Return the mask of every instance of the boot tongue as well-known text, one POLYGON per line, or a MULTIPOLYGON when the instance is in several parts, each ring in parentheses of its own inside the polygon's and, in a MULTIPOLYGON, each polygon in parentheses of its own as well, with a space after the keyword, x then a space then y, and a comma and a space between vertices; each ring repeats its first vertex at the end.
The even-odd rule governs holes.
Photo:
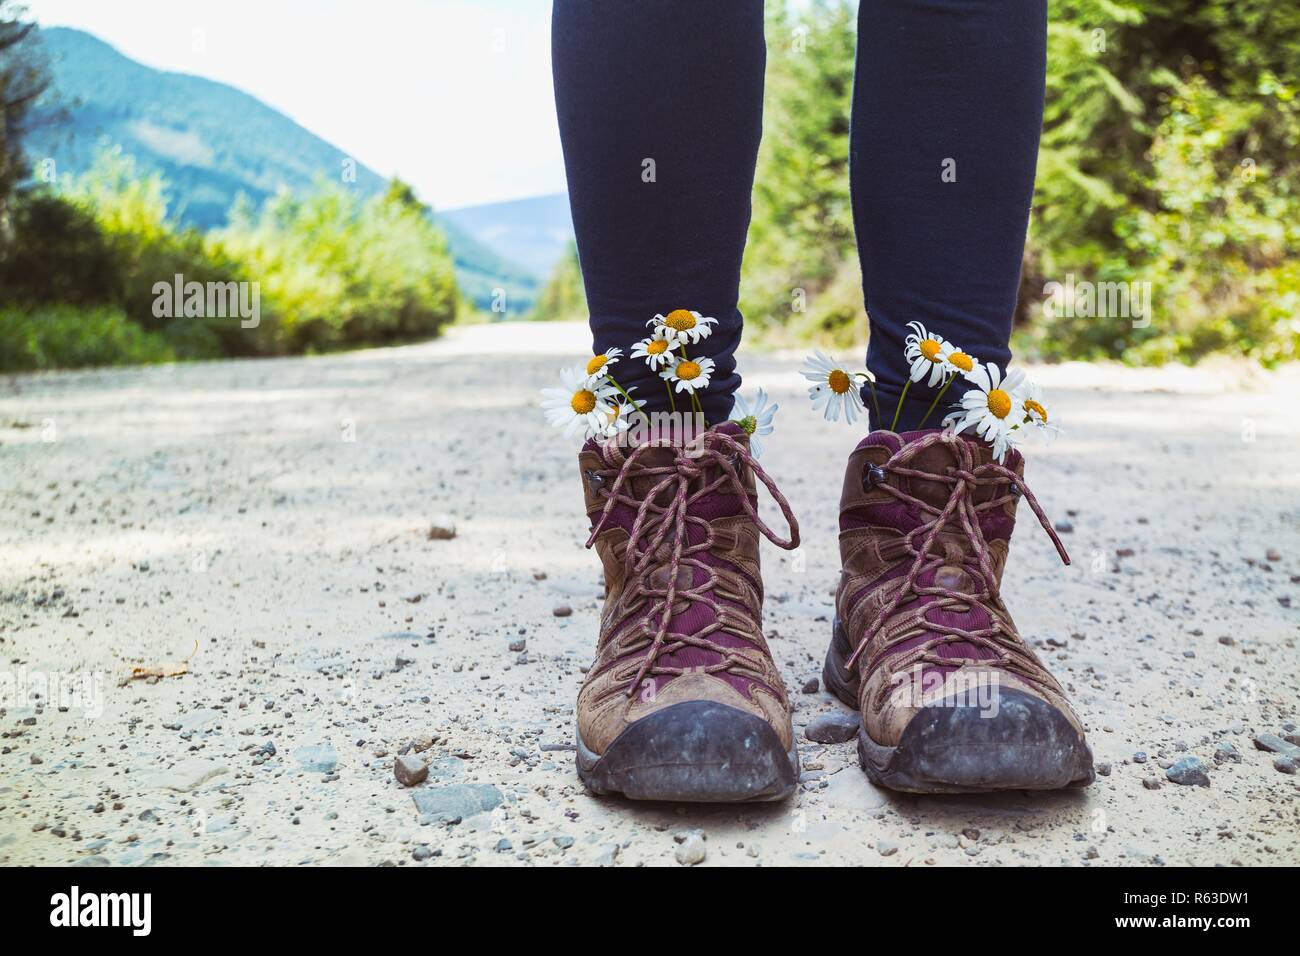
MULTIPOLYGON (((605 468, 615 471, 620 471, 639 445, 630 434, 619 438, 612 438, 599 442, 589 438, 582 451, 597 455, 605 468)), ((693 514, 711 519, 743 513, 743 508, 738 497, 729 489, 723 489, 694 501, 689 510, 693 514)), ((637 454, 635 467, 651 469, 668 469, 676 466, 680 449, 674 445, 662 444, 649 447, 637 454)), ((628 482, 628 490, 633 497, 642 499, 669 473, 664 472, 655 476, 637 475, 628 482)), ((749 436, 738 424, 728 421, 709 429, 709 433, 725 434, 747 449, 749 436)), ((661 505, 667 505, 676 491, 671 485, 660 492, 657 502, 661 505)), ((630 530, 631 511, 617 519, 630 530)), ((704 480, 716 476, 715 470, 711 469, 704 480)), ((703 442, 705 435, 697 437, 696 442, 703 442)), ((695 537, 702 537, 698 530, 695 537)))
MULTIPOLYGON (((942 508, 947 504, 953 489, 953 483, 941 479, 962 466, 961 444, 971 451, 969 467, 973 469, 992 461, 992 448, 984 441, 966 436, 959 436, 953 441, 936 442, 910 456, 901 467, 936 476, 936 480, 913 476, 898 476, 894 478, 901 490, 937 508, 942 508)), ((884 441, 878 442, 889 448, 891 453, 901 450, 911 443, 941 431, 941 429, 924 429, 897 434, 883 433, 884 441)), ((975 503, 981 503, 1005 492, 1005 486, 990 484, 977 488, 974 494, 975 503)), ((1018 474, 1022 473, 1022 462, 1018 452, 1011 450, 1003 464, 1018 474)), ((877 438, 874 433, 867 441, 877 438)))

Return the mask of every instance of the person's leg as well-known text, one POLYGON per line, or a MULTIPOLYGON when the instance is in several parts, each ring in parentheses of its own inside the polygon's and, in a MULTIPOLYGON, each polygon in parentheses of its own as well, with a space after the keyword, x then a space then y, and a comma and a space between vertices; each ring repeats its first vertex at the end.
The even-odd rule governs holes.
MULTIPOLYGON (((903 355, 908 323, 916 320, 980 360, 1005 368, 1033 187, 1045 87, 1046 1, 1038 0, 861 0, 851 136, 851 186, 866 305, 871 322, 868 365, 875 375, 884 421, 873 425, 887 428, 909 371, 903 355)), ((915 428, 936 393, 913 383, 898 428, 915 428)), ((960 399, 960 381, 945 395, 943 404, 960 399)), ((926 425, 937 425, 944 411, 939 408, 926 425)))
MULTIPOLYGON (((737 308, 740 268, 750 216, 751 189, 760 137, 765 56, 762 0, 728 3, 725 15, 700 0, 555 0, 552 29, 554 87, 573 218, 596 353, 611 347, 627 348, 647 335, 646 322, 656 314, 684 307, 718 319, 712 335, 691 351, 716 360, 713 382, 701 397, 708 421, 726 420, 737 384, 734 355, 741 336, 741 317, 737 308)), ((667 411, 669 402, 663 383, 643 362, 621 362, 616 377, 653 411, 667 411)))
MULTIPOLYGON (((575 707, 578 774, 591 791, 640 799, 717 802, 783 799, 797 788, 798 762, 788 695, 763 635, 759 537, 786 548, 798 546, 797 523, 759 464, 750 457, 745 432, 727 421, 735 388, 734 353, 742 328, 736 300, 761 123, 764 53, 762 0, 717 5, 694 0, 555 0, 553 48, 556 95, 577 239, 597 353, 646 338, 648 318, 677 309, 694 310, 718 319, 712 336, 691 346, 690 358, 713 357, 718 364, 713 382, 702 395, 705 415, 716 425, 690 446, 589 440, 578 457, 591 541, 603 561, 607 591, 594 663, 586 674, 575 707), (755 512, 759 482, 775 494, 792 530, 782 541, 755 512)), ((655 411, 670 407, 663 384, 640 358, 616 364, 615 374, 655 411)))
MULTIPOLYGON (((904 791, 931 793, 1054 788, 1087 784, 1095 775, 1083 728, 1060 686, 1020 635, 998 593, 1016 512, 1031 509, 1065 556, 1052 528, 1023 483, 1023 459, 1014 450, 999 464, 988 442, 939 432, 940 408, 924 430, 895 434, 880 422, 851 454, 840 503, 841 576, 832 641, 824 673, 827 688, 862 713, 858 752, 863 768, 876 783, 904 791)), ((1031 194, 1044 88, 1046 23, 1044 0, 861 0, 852 139, 852 187, 871 331, 868 363, 877 376, 883 413, 889 417, 908 377, 902 348, 909 322, 917 321, 979 359, 1005 368, 1031 194)), ((915 429, 935 393, 913 383, 898 430, 915 429)))

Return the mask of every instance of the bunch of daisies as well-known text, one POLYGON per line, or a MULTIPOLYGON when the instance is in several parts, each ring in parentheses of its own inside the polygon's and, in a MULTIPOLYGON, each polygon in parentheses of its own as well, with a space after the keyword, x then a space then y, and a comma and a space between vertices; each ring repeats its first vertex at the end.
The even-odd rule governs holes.
MULTIPOLYGON (((566 437, 581 433, 582 437, 600 439, 617 437, 632 428, 632 415, 639 414, 649 420, 641 408, 646 403, 632 398, 635 387, 623 388, 612 371, 624 356, 623 349, 612 348, 594 356, 584 365, 560 370, 562 387, 543 389, 542 407, 550 424, 564 430, 566 437)), ((704 419, 698 394, 709 387, 716 362, 708 357, 691 358, 689 351, 710 335, 717 320, 692 310, 678 309, 648 320, 649 335, 632 346, 628 359, 641 359, 663 380, 672 412, 677 413, 677 396, 685 394, 692 410, 704 419)), ((768 403, 766 393, 760 389, 754 403, 737 396, 731 419, 751 436, 751 448, 757 456, 760 446, 759 437, 771 434, 777 405, 768 403)))
MULTIPOLYGON (((982 363, 941 336, 929 332, 920 322, 911 322, 903 349, 909 365, 909 377, 901 394, 889 430, 896 429, 904 400, 913 382, 938 390, 919 426, 923 428, 950 387, 959 377, 971 386, 942 422, 956 433, 970 430, 991 444, 995 460, 1004 461, 1007 450, 1035 431, 1055 433, 1056 425, 1051 422, 1042 389, 1027 380, 1021 369, 1000 371, 996 364, 982 363)), ((853 423, 864 410, 861 388, 865 384, 871 397, 877 428, 882 419, 875 391, 875 378, 867 371, 851 371, 819 351, 807 359, 804 377, 813 383, 808 392, 814 409, 822 411, 826 420, 837 421, 842 411, 846 422, 853 423)))

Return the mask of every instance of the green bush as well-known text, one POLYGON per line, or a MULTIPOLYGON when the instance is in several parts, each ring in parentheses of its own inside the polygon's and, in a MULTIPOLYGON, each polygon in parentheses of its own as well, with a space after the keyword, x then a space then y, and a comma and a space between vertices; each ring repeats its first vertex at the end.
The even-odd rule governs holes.
POLYGON ((119 310, 107 307, 86 308, 68 305, 30 307, 0 306, 0 370, 25 371, 171 361, 177 356, 162 337, 140 327, 119 310))
POLYGON ((340 188, 323 183, 305 198, 284 193, 267 202, 259 213, 242 204, 233 211, 231 224, 211 239, 223 254, 240 263, 248 277, 260 283, 264 321, 258 335, 267 351, 290 352, 333 349, 353 345, 405 341, 435 335, 455 318, 458 299, 450 255, 442 234, 405 184, 394 182, 387 195, 362 202, 340 188))
POLYGON ((236 355, 272 355, 414 340, 433 336, 455 318, 459 298, 445 238, 408 186, 394 180, 387 195, 364 201, 325 183, 309 196, 279 195, 259 211, 238 203, 229 228, 212 236, 179 227, 168 217, 165 182, 157 175, 140 175, 132 159, 113 148, 104 152, 85 174, 69 179, 59 191, 40 186, 15 196, 9 240, 0 235, 0 307, 6 308, 6 349, 0 353, 0 370, 236 355), (260 322, 246 329, 237 314, 187 316, 156 308, 158 283, 173 285, 178 274, 187 283, 257 283, 260 322), (83 310, 85 330, 76 330, 77 309, 83 310), (106 338, 100 350, 92 344, 96 335, 106 338))

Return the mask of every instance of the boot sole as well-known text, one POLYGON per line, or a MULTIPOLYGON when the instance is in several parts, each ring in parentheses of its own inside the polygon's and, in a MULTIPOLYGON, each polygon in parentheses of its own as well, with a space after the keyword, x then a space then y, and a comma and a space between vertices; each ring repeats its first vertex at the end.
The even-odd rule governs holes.
MULTIPOLYGON (((862 726, 857 737, 859 762, 873 783, 898 791, 927 794, 948 793, 982 793, 1006 790, 1050 790, 1087 786, 1095 779, 1091 752, 1086 742, 1061 712, 1039 697, 1014 689, 997 691, 998 716, 986 717, 978 707, 922 707, 907 725, 897 747, 877 743, 862 726)), ((853 651, 837 616, 823 672, 824 686, 846 705, 858 710, 858 681, 845 675, 844 662, 853 651)))
POLYGON ((782 801, 793 793, 798 781, 798 747, 783 748, 776 732, 766 721, 738 709, 707 701, 690 701, 671 706, 640 719, 622 731, 602 754, 595 754, 577 735, 577 767, 580 780, 597 795, 617 793, 634 800, 715 803, 782 801))

